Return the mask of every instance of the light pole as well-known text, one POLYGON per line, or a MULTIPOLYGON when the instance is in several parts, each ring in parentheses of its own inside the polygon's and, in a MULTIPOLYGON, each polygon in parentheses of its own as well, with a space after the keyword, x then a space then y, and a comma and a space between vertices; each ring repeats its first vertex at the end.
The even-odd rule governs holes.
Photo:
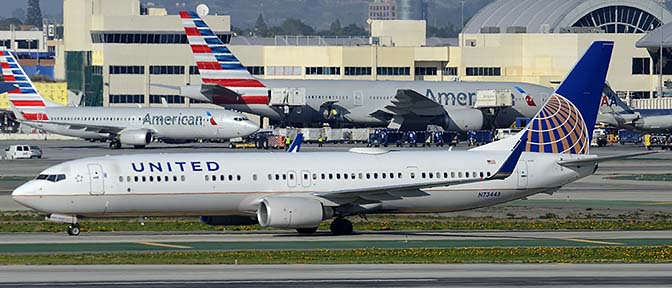
POLYGON ((662 28, 663 24, 663 18, 665 6, 665 0, 660 0, 661 13, 660 14, 660 24, 659 28, 661 36, 661 40, 659 50, 659 91, 658 98, 664 97, 663 96, 663 52, 664 32, 662 28))

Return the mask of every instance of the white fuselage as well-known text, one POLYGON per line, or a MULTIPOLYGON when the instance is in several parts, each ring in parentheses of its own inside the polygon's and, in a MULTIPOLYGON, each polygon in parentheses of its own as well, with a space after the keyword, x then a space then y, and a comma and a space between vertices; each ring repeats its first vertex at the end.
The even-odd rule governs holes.
POLYGON ((209 139, 227 139, 246 136, 258 131, 258 125, 239 113, 227 110, 194 108, 185 109, 175 108, 131 108, 87 107, 46 107, 44 112, 48 119, 22 122, 28 125, 52 133, 89 139, 106 138, 111 134, 118 134, 123 131, 134 130, 147 131, 151 132, 154 138, 179 140, 200 138, 209 139))
MULTIPOLYGON (((163 155, 159 154, 131 155, 90 158, 66 162, 43 171, 42 175, 66 175, 61 181, 33 180, 16 189, 12 195, 16 201, 41 212, 77 216, 253 215, 263 197, 288 195, 318 199, 326 206, 338 206, 339 204, 312 194, 347 189, 368 189, 413 183, 434 182, 441 179, 484 178, 494 173, 509 154, 504 152, 430 151, 394 152, 367 154, 348 152, 280 153, 203 153, 163 155)), ((513 174, 504 180, 495 180, 410 191, 420 195, 393 198, 388 195, 369 195, 355 203, 366 213, 397 212, 443 212, 470 209, 505 202, 543 192, 553 192, 568 183, 591 174, 595 167, 591 165, 571 169, 557 164, 558 160, 585 157, 589 155, 523 153, 513 174)))

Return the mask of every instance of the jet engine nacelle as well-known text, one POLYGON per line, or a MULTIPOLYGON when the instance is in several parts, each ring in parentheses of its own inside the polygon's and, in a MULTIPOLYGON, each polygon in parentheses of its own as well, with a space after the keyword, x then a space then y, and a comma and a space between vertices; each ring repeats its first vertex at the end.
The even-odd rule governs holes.
POLYGON ((293 197, 267 197, 262 200, 257 211, 257 218, 261 227, 290 228, 313 228, 318 226, 322 220, 333 217, 333 211, 327 207, 323 207, 322 203, 316 199, 293 197))
POLYGON ((462 131, 475 130, 479 130, 483 127, 484 123, 484 119, 483 112, 477 109, 468 109, 454 109, 446 110, 447 115, 444 119, 443 127, 447 130, 454 130, 462 131))
POLYGON ((145 130, 130 130, 121 132, 119 136, 119 140, 122 144, 131 145, 145 145, 149 144, 152 140, 152 132, 145 130))
POLYGON ((230 216, 201 216, 200 219, 201 222, 207 225, 220 226, 231 226, 250 225, 254 225, 259 223, 254 217, 234 215, 230 216))

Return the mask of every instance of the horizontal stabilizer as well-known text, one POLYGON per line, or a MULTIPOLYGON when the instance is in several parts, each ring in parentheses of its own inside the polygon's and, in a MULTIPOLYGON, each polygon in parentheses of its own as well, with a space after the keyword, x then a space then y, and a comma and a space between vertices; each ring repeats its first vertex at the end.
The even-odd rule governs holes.
POLYGON ((603 162, 616 160, 628 158, 656 153, 658 153, 654 151, 647 151, 643 152, 639 152, 626 154, 615 155, 609 156, 603 156, 584 158, 578 159, 562 160, 557 163, 564 166, 570 166, 582 164, 591 164, 603 162))

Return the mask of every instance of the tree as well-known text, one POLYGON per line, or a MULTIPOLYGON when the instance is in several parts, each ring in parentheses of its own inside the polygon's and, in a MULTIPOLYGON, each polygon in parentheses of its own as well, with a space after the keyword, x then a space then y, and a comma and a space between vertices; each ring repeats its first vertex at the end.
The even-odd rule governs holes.
POLYGON ((12 25, 12 24, 16 26, 21 25, 23 24, 21 20, 16 18, 7 18, 3 19, 0 19, 0 30, 5 30, 5 31, 10 29, 10 25, 12 25))
POLYGON ((253 29, 253 34, 257 36, 264 37, 268 37, 273 36, 270 34, 272 34, 265 22, 262 14, 260 13, 256 21, 255 25, 253 29))
POLYGON ((350 24, 342 29, 342 31, 341 35, 346 36, 364 36, 368 35, 368 32, 363 28, 355 24, 350 24))
POLYGON ((24 21, 26 16, 26 12, 25 10, 21 8, 17 8, 12 12, 11 17, 14 18, 18 19, 22 21, 24 21))
POLYGON ((285 35, 312 35, 316 33, 313 28, 307 25, 300 20, 293 18, 288 18, 281 24, 280 28, 285 35))
POLYGON ((25 24, 30 25, 31 25, 42 28, 42 16, 40 6, 40 1, 38 0, 29 0, 27 9, 26 14, 26 19, 25 24))
POLYGON ((340 21, 340 19, 336 19, 335 21, 331 23, 329 33, 332 35, 341 35, 342 33, 342 29, 340 21))

